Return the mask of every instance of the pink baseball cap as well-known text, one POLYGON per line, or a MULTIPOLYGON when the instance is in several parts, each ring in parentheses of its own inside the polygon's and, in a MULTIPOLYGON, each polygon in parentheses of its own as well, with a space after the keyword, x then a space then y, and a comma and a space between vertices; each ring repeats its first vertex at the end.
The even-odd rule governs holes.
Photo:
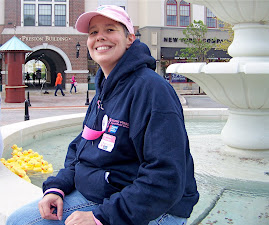
POLYGON ((121 7, 113 5, 103 5, 98 7, 95 11, 86 12, 80 15, 76 22, 76 29, 80 32, 84 33, 88 33, 89 31, 89 24, 91 20, 94 16, 101 15, 113 20, 121 23, 124 24, 130 33, 130 34, 134 34, 134 29, 133 24, 130 18, 125 10, 121 7))

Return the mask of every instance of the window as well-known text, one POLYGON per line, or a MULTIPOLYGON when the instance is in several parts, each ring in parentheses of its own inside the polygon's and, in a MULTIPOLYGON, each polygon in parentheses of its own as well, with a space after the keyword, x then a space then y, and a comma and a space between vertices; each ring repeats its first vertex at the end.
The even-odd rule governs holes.
POLYGON ((66 20, 66 5, 55 5, 55 26, 65 26, 66 20))
POLYGON ((217 21, 216 17, 213 13, 212 11, 207 8, 206 10, 206 14, 207 18, 206 19, 206 23, 207 27, 212 28, 216 28, 217 26, 217 21))
POLYGON ((190 3, 188 3, 182 0, 180 1, 179 8, 176 0, 167 0, 166 3, 166 25, 169 26, 174 26, 187 27, 189 24, 190 26, 190 3), (179 21, 179 26, 178 24, 179 21))
POLYGON ((180 26, 183 27, 188 27, 186 26, 190 25, 190 3, 184 2, 186 1, 181 1, 180 4, 180 26))
POLYGON ((220 20, 218 20, 218 26, 219 28, 223 28, 225 24, 224 25, 224 21, 220 20))
POLYGON ((51 5, 39 5, 38 16, 38 25, 41 26, 51 26, 52 22, 52 10, 51 5))
POLYGON ((27 26, 35 26, 35 5, 33 4, 25 4, 24 7, 24 25, 27 26))
POLYGON ((21 1, 22 7, 22 21, 21 19, 22 26, 68 26, 69 14, 69 1, 71 0, 23 0, 21 1))
POLYGON ((224 23, 223 21, 218 19, 211 10, 207 9, 206 10, 206 16, 207 14, 206 23, 208 28, 222 28, 224 27, 224 23))
POLYGON ((166 21, 167 26, 177 26, 177 2, 174 0, 168 0, 166 4, 166 9, 167 19, 167 23, 166 21))

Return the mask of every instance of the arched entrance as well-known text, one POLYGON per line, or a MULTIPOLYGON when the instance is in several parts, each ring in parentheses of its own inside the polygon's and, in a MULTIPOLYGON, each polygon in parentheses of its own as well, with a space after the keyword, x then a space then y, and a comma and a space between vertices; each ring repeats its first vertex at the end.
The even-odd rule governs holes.
MULTIPOLYGON (((71 63, 66 54, 60 49, 54 46, 49 45, 47 44, 43 44, 43 45, 32 48, 33 52, 28 55, 27 56, 25 62, 26 65, 28 61, 34 60, 43 62, 46 68, 46 77, 45 75, 46 83, 46 88, 50 89, 54 87, 55 82, 57 75, 58 72, 61 72, 63 77, 62 87, 65 89, 66 80, 66 76, 65 71, 70 71, 72 70, 71 65, 71 63)), ((33 86, 36 88, 40 88, 42 83, 41 81, 41 84, 37 83, 33 86)), ((31 85, 29 85, 29 88, 31 88, 31 85)))

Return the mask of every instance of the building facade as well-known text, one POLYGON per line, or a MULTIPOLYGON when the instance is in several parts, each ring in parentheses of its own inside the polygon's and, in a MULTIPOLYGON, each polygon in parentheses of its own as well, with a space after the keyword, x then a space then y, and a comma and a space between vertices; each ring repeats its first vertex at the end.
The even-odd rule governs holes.
MULTIPOLYGON (((201 20, 209 27, 207 41, 211 41, 212 38, 217 38, 218 41, 228 38, 228 34, 219 29, 223 24, 218 21, 212 12, 203 6, 190 4, 184 1, 176 0, 107 0, 0 0, 0 44, 2 45, 15 35, 33 50, 26 55, 25 64, 32 60, 43 62, 46 68, 46 82, 48 86, 53 86, 58 72, 63 73, 63 86, 69 85, 70 78, 75 75, 79 83, 86 88, 88 83, 88 76, 93 75, 98 67, 91 59, 86 48, 87 35, 79 33, 75 28, 75 23, 79 15, 84 12, 93 10, 100 5, 107 4, 113 4, 123 7, 132 18, 136 33, 139 29, 140 36, 140 40, 148 45, 151 51, 152 55, 157 61, 157 71, 160 75, 164 75, 164 67, 172 63, 185 61, 176 54, 182 49, 186 47, 180 40, 183 36, 182 30, 195 20, 201 20)), ((4 61, 4 54, 0 55, 3 85, 8 74, 4 61)), ((219 60, 229 57, 225 52, 212 50, 213 59, 219 60)))

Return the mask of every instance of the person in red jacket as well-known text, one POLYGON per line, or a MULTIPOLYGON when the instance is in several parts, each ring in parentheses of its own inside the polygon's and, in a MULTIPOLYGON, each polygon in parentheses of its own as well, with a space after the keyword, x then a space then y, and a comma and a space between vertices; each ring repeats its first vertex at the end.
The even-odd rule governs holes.
POLYGON ((56 91, 55 89, 55 94, 53 95, 57 96, 57 91, 60 90, 62 95, 65 96, 65 95, 62 89, 62 78, 63 80, 61 73, 58 73, 57 76, 55 83, 56 91))

